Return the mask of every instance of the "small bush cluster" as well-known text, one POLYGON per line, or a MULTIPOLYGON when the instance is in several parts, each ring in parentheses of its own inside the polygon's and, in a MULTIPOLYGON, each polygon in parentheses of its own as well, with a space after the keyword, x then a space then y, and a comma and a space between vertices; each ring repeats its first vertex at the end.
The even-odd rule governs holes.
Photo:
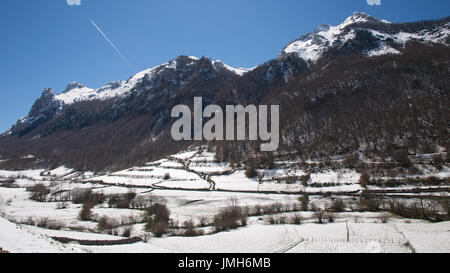
POLYGON ((306 175, 302 176, 301 175, 300 179, 302 186, 307 187, 308 187, 308 183, 309 183, 311 179, 311 175, 309 174, 306 175))
POLYGON ((188 237, 194 237, 204 235, 204 231, 200 229, 196 229, 195 225, 192 219, 184 222, 184 226, 185 230, 183 234, 183 236, 188 237))
POLYGON ((94 205, 90 202, 89 201, 85 201, 85 203, 83 203, 82 209, 79 214, 79 219, 82 221, 90 221, 92 217, 92 214, 91 209, 92 209, 94 205))
POLYGON ((35 219, 31 217, 29 217, 29 218, 25 220, 20 222, 20 224, 35 226, 42 228, 54 230, 60 230, 65 228, 66 227, 64 223, 60 221, 48 220, 50 219, 45 217, 43 218, 39 218, 35 219))
POLYGON ((318 224, 322 224, 324 223, 325 213, 323 210, 319 209, 318 209, 314 212, 314 216, 316 219, 318 224))
POLYGON ((69 203, 65 202, 58 202, 56 208, 59 210, 63 209, 67 209, 69 207, 69 203))
POLYGON ((214 216, 213 225, 216 232, 224 231, 237 228, 241 226, 247 226, 247 216, 244 212, 243 208, 239 206, 236 198, 230 198, 230 205, 223 209, 216 215, 214 216))
POLYGON ((77 195, 73 197, 72 202, 75 204, 82 204, 89 203, 93 205, 103 204, 106 201, 107 197, 105 194, 101 193, 96 193, 92 192, 89 188, 89 190, 83 193, 77 194, 77 195))
POLYGON ((450 219, 449 214, 449 201, 447 198, 439 201, 429 199, 429 200, 422 199, 418 199, 413 202, 406 203, 405 201, 390 200, 387 205, 387 210, 392 213, 398 215, 402 217, 413 219, 422 219, 434 221, 447 221, 450 219))
POLYGON ((364 172, 365 173, 362 173, 360 177, 359 182, 361 186, 361 187, 365 188, 369 185, 370 181, 371 178, 369 174, 364 172))
POLYGON ((157 237, 162 237, 165 233, 166 235, 169 228, 170 212, 166 205, 160 203, 156 203, 146 209, 146 229, 151 232, 157 237))
POLYGON ((133 202, 133 201, 136 197, 136 193, 130 191, 130 192, 123 194, 117 194, 109 195, 108 198, 108 204, 109 208, 113 208, 124 209, 130 208, 133 202))
POLYGON ((380 210, 382 204, 382 200, 380 196, 376 195, 368 194, 364 192, 363 192, 360 197, 360 200, 359 205, 361 210, 367 211, 376 212, 380 210))
POLYGON ((117 219, 106 216, 102 216, 97 220, 98 224, 98 230, 102 232, 106 232, 111 233, 112 230, 119 227, 120 226, 120 222, 117 219))
POLYGON ((333 200, 329 209, 330 211, 335 212, 344 212, 346 209, 346 205, 344 201, 340 198, 337 198, 333 200))
POLYGON ((123 216, 119 219, 106 216, 102 216, 97 219, 91 219, 94 220, 98 223, 97 227, 100 232, 105 232, 112 235, 119 235, 119 228, 123 226, 123 230, 121 236, 126 237, 130 237, 131 231, 132 233, 133 225, 138 222, 137 218, 133 216, 123 216))
POLYGON ((412 165, 412 163, 409 158, 409 153, 405 150, 399 150, 394 153, 392 157, 395 161, 399 163, 400 166, 406 168, 410 168, 412 165))
POLYGON ((301 210, 304 211, 308 211, 309 205, 309 196, 310 195, 306 194, 301 197, 300 196, 301 206, 301 210))
POLYGON ((153 204, 154 201, 159 199, 159 203, 163 203, 164 199, 163 201, 162 199, 149 194, 147 195, 139 195, 134 198, 130 203, 130 207, 133 209, 137 209, 141 210, 145 209, 149 207, 153 204))
POLYGON ((27 189, 27 190, 32 192, 30 199, 36 201, 40 202, 44 202, 47 200, 47 196, 51 191, 48 187, 43 184, 39 183, 41 184, 37 184, 32 187, 27 189))
POLYGON ((267 219, 270 225, 277 225, 290 224, 299 225, 303 223, 303 218, 300 214, 296 214, 289 217, 287 216, 281 216, 277 217, 273 216, 269 216, 267 219))
POLYGON ((257 176, 258 174, 258 173, 254 167, 247 167, 245 171, 245 176, 248 178, 253 178, 257 176))
POLYGON ((450 179, 448 178, 440 178, 433 176, 428 176, 430 177, 422 178, 410 178, 398 179, 394 178, 383 180, 385 179, 374 179, 370 181, 370 185, 381 187, 390 187, 395 188, 393 187, 410 186, 441 186, 450 185, 450 179))

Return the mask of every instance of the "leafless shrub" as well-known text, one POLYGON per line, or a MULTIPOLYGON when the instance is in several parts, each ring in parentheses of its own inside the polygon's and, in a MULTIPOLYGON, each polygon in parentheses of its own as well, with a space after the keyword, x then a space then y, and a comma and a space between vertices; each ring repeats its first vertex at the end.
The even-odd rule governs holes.
POLYGON ((335 221, 335 217, 334 213, 330 212, 326 212, 328 213, 325 213, 325 217, 328 223, 334 223, 335 221))
POLYGON ((282 203, 278 202, 277 202, 273 204, 272 207, 272 211, 275 213, 281 213, 283 209, 283 205, 284 206, 282 203))
POLYGON ((63 209, 67 209, 69 205, 69 203, 65 202, 58 202, 56 208, 59 210, 63 209))
POLYGON ((251 166, 250 166, 246 168, 245 172, 245 176, 248 178, 253 178, 257 176, 258 174, 258 172, 257 172, 255 167, 251 166))
POLYGON ((79 219, 82 221, 90 221, 92 216, 92 214, 91 209, 93 208, 93 204, 87 201, 88 202, 83 203, 82 209, 79 214, 79 219))
POLYGON ((154 204, 146 210, 146 229, 152 232, 155 236, 160 237, 168 232, 170 217, 170 212, 164 204, 157 203, 154 204))
POLYGON ((309 174, 305 175, 304 175, 300 177, 300 179, 302 186, 307 187, 309 182, 310 182, 311 178, 311 175, 309 174))
POLYGON ((336 198, 332 203, 330 207, 330 210, 333 212, 344 212, 346 209, 346 205, 344 201, 340 198, 336 198))
POLYGON ((65 228, 65 224, 63 223, 64 222, 51 220, 47 217, 39 218, 34 219, 33 217, 29 217, 25 220, 19 221, 20 225, 21 224, 32 226, 36 226, 42 228, 54 230, 60 230, 64 228, 65 228))
POLYGON ((153 203, 157 202, 160 203, 164 203, 164 201, 162 198, 154 196, 155 195, 149 194, 145 194, 147 195, 139 195, 134 198, 131 202, 130 204, 131 208, 136 209, 142 209, 140 210, 150 207, 153 203))
POLYGON ((278 224, 287 224, 287 217, 286 216, 282 216, 280 217, 278 222, 280 223, 278 224))
POLYGON ((207 226, 208 218, 204 216, 200 216, 198 219, 200 224, 200 227, 205 227, 207 226))
POLYGON ((310 195, 306 194, 302 196, 300 200, 301 202, 301 210, 304 211, 308 211, 309 201, 309 196, 310 195))
POLYGON ((412 162, 410 161, 408 152, 405 150, 398 150, 400 151, 396 151, 393 155, 393 159, 399 163, 401 167, 408 168, 412 166, 412 162))
POLYGON ((112 208, 126 209, 131 207, 136 196, 136 193, 133 191, 129 191, 128 193, 124 194, 117 194, 109 195, 108 198, 108 205, 111 209, 112 208))
POLYGON ((200 236, 204 234, 204 232, 205 231, 196 229, 194 222, 191 220, 187 220, 189 221, 185 221, 184 224, 185 232, 184 230, 183 236, 187 237, 191 237, 200 236))
POLYGON ((360 199, 360 205, 363 210, 367 210, 369 211, 376 212, 380 210, 381 200, 380 196, 363 193, 362 192, 360 199))
POLYGON ((303 218, 300 214, 296 214, 292 216, 291 219, 291 223, 295 225, 299 225, 302 224, 303 220, 303 218))
POLYGON ((243 226, 247 224, 247 215, 243 212, 242 208, 238 204, 238 200, 235 198, 231 198, 229 206, 221 210, 218 214, 214 216, 213 224, 215 228, 216 232, 228 230, 236 228, 240 226, 243 226))
POLYGON ((109 236, 110 235, 117 236, 119 236, 119 230, 118 228, 114 228, 108 231, 109 236))
POLYGON ((49 221, 50 220, 46 217, 42 218, 37 219, 36 223, 35 221, 37 227, 46 228, 48 225, 49 221))
POLYGON ((98 224, 97 225, 99 230, 103 232, 107 231, 111 231, 111 230, 120 226, 120 223, 117 219, 106 216, 102 216, 97 220, 98 224))
POLYGON ((272 225, 274 225, 278 223, 276 218, 274 216, 270 216, 267 218, 269 223, 272 225))
POLYGON ((49 221, 46 228, 48 229, 55 230, 60 230, 66 227, 64 223, 59 221, 49 221))
POLYGON ((96 193, 92 192, 90 189, 86 191, 75 195, 73 198, 72 202, 75 204, 83 204, 87 202, 93 205, 103 204, 106 201, 107 197, 105 194, 101 193, 96 193))
POLYGON ((390 214, 385 213, 381 215, 380 218, 381 222, 385 224, 389 222, 391 217, 390 214))
POLYGON ((122 237, 126 237, 130 238, 131 236, 131 235, 133 228, 132 226, 126 226, 123 231, 122 236, 122 237))
POLYGON ((361 187, 365 188, 369 185, 371 177, 370 176, 368 173, 364 172, 365 173, 362 173, 360 177, 359 182, 361 186, 361 187))
POLYGON ((143 242, 147 243, 149 242, 151 238, 151 234, 149 233, 144 233, 140 235, 140 239, 141 238, 143 242))
POLYGON ((164 222, 156 222, 152 224, 152 226, 151 230, 154 235, 154 236, 158 237, 162 237, 163 235, 167 234, 169 226, 169 224, 164 222))
POLYGON ((262 206, 259 204, 258 204, 254 206, 254 215, 258 216, 262 215, 262 210, 263 212, 262 206))
POLYGON ((41 202, 45 202, 46 200, 46 196, 51 192, 49 188, 44 185, 45 184, 39 183, 41 184, 37 184, 28 190, 32 192, 30 199, 36 201, 41 202))
POLYGON ((320 209, 319 209, 314 212, 314 216, 317 220, 318 225, 319 224, 323 224, 324 222, 324 211, 320 209))
POLYGON ((403 201, 399 201, 393 200, 390 201, 388 207, 389 212, 398 215, 402 217, 413 219, 422 219, 434 221, 443 221, 448 220, 448 209, 439 202, 448 202, 446 201, 438 201, 430 199, 426 200, 421 198, 407 204, 403 201))
POLYGON ((432 161, 433 166, 438 170, 441 171, 443 168, 443 164, 444 166, 445 162, 442 156, 443 155, 438 154, 438 155, 433 156, 432 161))

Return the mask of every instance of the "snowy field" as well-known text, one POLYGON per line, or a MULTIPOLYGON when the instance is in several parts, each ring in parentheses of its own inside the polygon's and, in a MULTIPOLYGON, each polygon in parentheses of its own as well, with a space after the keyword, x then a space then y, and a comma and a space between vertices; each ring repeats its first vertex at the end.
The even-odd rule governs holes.
POLYGON ((57 253, 61 252, 126 253, 178 253, 191 252, 214 253, 321 253, 329 252, 338 253, 350 253, 354 252, 377 253, 449 252, 450 236, 448 229, 450 223, 446 222, 437 224, 421 223, 404 224, 400 223, 387 224, 369 223, 338 223, 322 225, 315 224, 293 225, 279 225, 275 226, 258 224, 232 231, 197 237, 177 237, 155 238, 146 243, 142 242, 131 244, 107 246, 83 246, 75 244, 61 244, 49 238, 53 236, 90 240, 117 240, 121 237, 107 235, 65 231, 50 231, 37 228, 14 224, 0 217, 0 224, 2 231, 0 235, 0 246, 11 252, 46 252, 57 253), (349 232, 349 237, 347 240, 347 225, 349 232))
MULTIPOLYGON (((316 252, 396 252, 450 252, 450 222, 433 223, 420 220, 411 220, 392 215, 385 221, 380 220, 387 215, 383 212, 358 212, 354 210, 356 198, 362 190, 359 172, 348 169, 318 171, 310 174, 307 187, 299 179, 308 174, 298 167, 298 162, 294 160, 279 160, 273 170, 257 170, 261 176, 249 179, 243 167, 235 167, 226 162, 216 162, 214 153, 201 149, 193 149, 160 160, 113 173, 95 174, 91 172, 82 172, 61 166, 52 170, 0 171, 0 247, 10 252, 185 252, 242 252, 251 253, 280 252, 293 253, 316 252), (202 222, 211 223, 215 215, 228 206, 233 197, 243 208, 269 207, 279 205, 288 208, 300 207, 304 193, 309 193, 309 204, 320 209, 329 208, 337 194, 345 194, 340 198, 347 203, 347 211, 335 214, 335 221, 324 224, 317 224, 313 212, 278 211, 272 214, 250 215, 246 226, 227 232, 211 233, 213 226, 201 227, 205 235, 194 237, 168 236, 162 238, 150 237, 150 241, 104 246, 89 246, 70 243, 64 244, 56 241, 50 237, 61 237, 76 240, 99 241, 119 241, 127 238, 120 236, 127 227, 131 230, 129 237, 143 237, 148 233, 143 226, 144 211, 134 208, 120 209, 108 206, 107 201, 92 208, 93 221, 82 221, 78 218, 83 205, 63 201, 77 192, 87 191, 106 196, 132 194, 139 198, 165 204, 170 211, 170 217, 173 222, 180 225, 190 220, 199 227, 202 222), (30 199, 29 188, 41 183, 49 189, 48 202, 38 202, 30 199), (99 229, 97 220, 105 216, 120 223, 114 236, 99 229), (271 224, 271 218, 289 218, 300 215, 303 223, 296 225, 291 223, 271 224), (61 226, 55 230, 44 225, 36 227, 41 221, 61 226)), ((448 192, 441 192, 441 186, 403 186, 392 188, 371 186, 370 190, 405 190, 405 196, 448 196, 448 192), (432 192, 414 192, 422 187, 432 192)), ((422 177, 431 176, 445 178, 449 176, 449 169, 445 166, 438 172, 433 172, 432 168, 424 168, 422 177)))

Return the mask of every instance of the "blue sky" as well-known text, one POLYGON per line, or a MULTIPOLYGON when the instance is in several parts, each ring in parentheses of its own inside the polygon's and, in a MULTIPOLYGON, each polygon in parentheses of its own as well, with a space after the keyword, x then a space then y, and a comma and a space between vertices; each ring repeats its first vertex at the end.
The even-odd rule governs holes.
POLYGON ((219 59, 232 66, 251 67, 276 57, 284 46, 302 34, 312 31, 319 23, 337 25, 355 11, 362 11, 393 22, 402 22, 449 17, 450 0, 383 0, 380 6, 369 6, 365 0, 307 0, 148 0, 81 0, 81 6, 68 6, 65 0, 2 0, 0 11, 0 131, 5 131, 19 118, 25 116, 34 102, 47 86, 58 92, 63 91, 68 82, 78 81, 92 88, 98 88, 111 81, 128 79, 135 72, 163 63, 180 55, 208 56, 212 59, 219 59), (136 71, 131 69, 108 44, 89 21, 94 20, 116 45, 136 71))

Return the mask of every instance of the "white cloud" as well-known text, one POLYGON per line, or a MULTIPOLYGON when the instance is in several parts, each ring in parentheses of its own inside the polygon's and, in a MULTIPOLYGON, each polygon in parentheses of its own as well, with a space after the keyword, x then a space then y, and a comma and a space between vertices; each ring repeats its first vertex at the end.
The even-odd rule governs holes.
POLYGON ((66 0, 67 4, 71 6, 77 5, 78 6, 82 5, 81 4, 81 0, 66 0))
POLYGON ((381 5, 381 0, 367 0, 367 4, 372 6, 375 5, 379 5, 377 6, 381 5))

